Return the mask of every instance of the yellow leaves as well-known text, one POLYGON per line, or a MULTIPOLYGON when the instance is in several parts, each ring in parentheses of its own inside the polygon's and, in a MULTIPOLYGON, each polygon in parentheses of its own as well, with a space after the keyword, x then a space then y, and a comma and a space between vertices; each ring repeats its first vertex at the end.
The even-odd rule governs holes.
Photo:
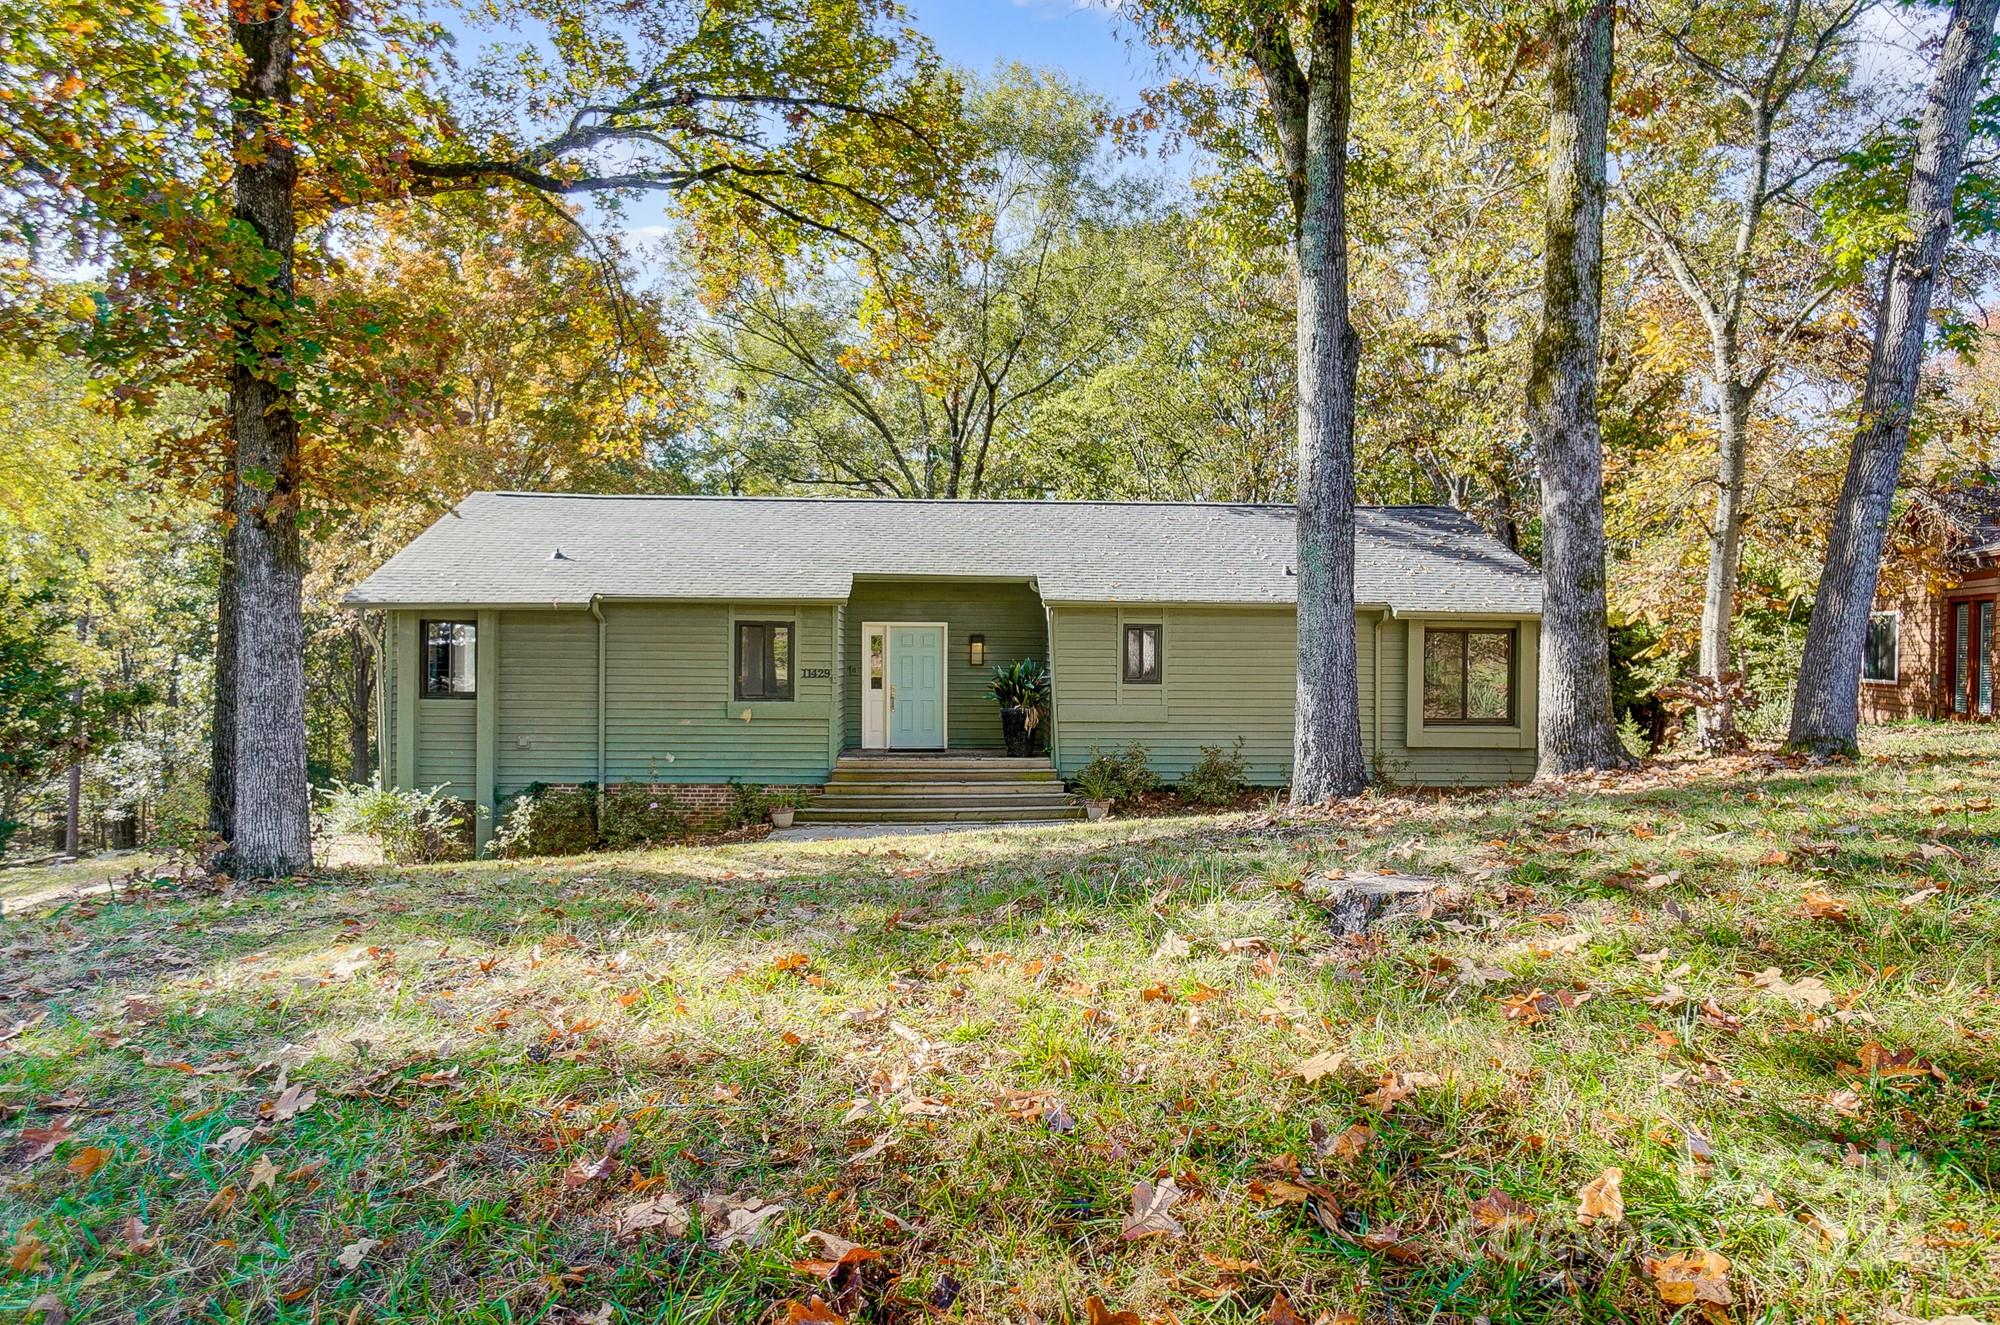
POLYGON ((1647 1273, 1653 1277, 1656 1289, 1662 1301, 1670 1307, 1698 1304, 1726 1307, 1733 1304, 1733 1295, 1728 1281, 1729 1261, 1719 1253, 1705 1250, 1696 1250, 1660 1258, 1648 1258, 1645 1263, 1647 1273))
POLYGON ((1157 1187, 1143 1180, 1136 1183, 1131 1195, 1131 1210, 1124 1220, 1120 1238, 1127 1241, 1157 1236, 1182 1236, 1186 1229, 1168 1212, 1182 1196, 1182 1192, 1170 1176, 1157 1187))
POLYGON ((1622 1193, 1623 1169, 1610 1167, 1578 1189, 1577 1222, 1587 1227, 1597 1224, 1618 1224, 1624 1221, 1624 1201, 1622 1193))

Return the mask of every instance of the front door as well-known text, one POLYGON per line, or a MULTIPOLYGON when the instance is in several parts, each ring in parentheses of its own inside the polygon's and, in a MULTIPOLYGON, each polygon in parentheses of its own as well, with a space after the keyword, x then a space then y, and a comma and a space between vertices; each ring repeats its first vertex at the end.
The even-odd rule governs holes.
POLYGON ((1995 716, 1994 652, 1995 599, 1957 600, 1950 605, 1949 624, 1951 710, 1954 716, 1995 716))
POLYGON ((890 625, 889 630, 889 747, 896 749, 943 749, 946 743, 944 675, 945 627, 941 625, 890 625))

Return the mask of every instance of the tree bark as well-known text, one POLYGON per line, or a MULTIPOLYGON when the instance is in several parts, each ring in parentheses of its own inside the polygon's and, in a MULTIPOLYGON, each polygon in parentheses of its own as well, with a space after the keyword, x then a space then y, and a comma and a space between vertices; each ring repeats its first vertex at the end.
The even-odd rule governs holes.
POLYGON ((1527 422, 1538 453, 1543 501, 1544 598, 1539 675, 1539 771, 1546 776, 1628 764, 1613 722, 1610 681, 1602 452, 1598 402, 1606 143, 1612 70, 1613 26, 1610 0, 1596 0, 1583 10, 1558 0, 1550 100, 1542 316, 1534 346, 1527 395, 1527 422))
POLYGON ((1349 317, 1345 171, 1352 103, 1353 0, 1320 0, 1311 8, 1309 65, 1301 64, 1282 15, 1264 20, 1253 27, 1251 55, 1265 84, 1277 126, 1294 214, 1294 258, 1299 286, 1297 324, 1299 474, 1297 516, 1297 673, 1292 800, 1302 805, 1357 794, 1368 780, 1360 725, 1355 610, 1354 385, 1359 349, 1349 317))
POLYGON ((1978 99, 2000 0, 1959 0, 1953 5, 1941 56, 1921 119, 1906 208, 1912 238, 1891 253, 1861 410, 1804 647, 1789 731, 1789 746, 1821 757, 1855 751, 1861 664, 1894 493, 1909 435, 1934 287, 1953 228, 1955 198, 1974 104, 1978 99))
MULTIPOLYGON (((211 680, 210 766, 208 780, 208 832, 213 839, 226 844, 232 833, 234 802, 235 717, 234 656, 236 636, 235 572, 233 568, 233 534, 225 527, 219 556, 216 631, 211 680)), ((233 515, 236 505, 234 478, 225 480, 225 509, 233 515)))
POLYGON ((258 331, 276 327, 273 344, 290 345, 282 325, 292 315, 297 168, 295 148, 272 118, 292 100, 292 13, 289 0, 234 0, 231 19, 244 66, 236 92, 232 131, 237 157, 234 216, 255 231, 262 248, 259 270, 238 274, 235 312, 236 360, 229 375, 234 497, 223 593, 234 595, 234 630, 228 655, 233 758, 230 833, 223 864, 237 874, 263 877, 294 874, 310 867, 310 804, 306 770, 302 597, 303 557, 298 521, 298 431, 291 390, 279 384, 285 356, 258 346, 258 331))
POLYGON ((1712 386, 1719 394, 1717 409, 1717 490, 1708 537, 1708 558, 1699 641, 1698 675, 1714 683, 1713 701, 1697 707, 1697 733, 1701 749, 1715 754, 1739 744, 1732 688, 1727 678, 1733 670, 1733 635, 1735 595, 1740 570, 1742 534, 1748 514, 1746 502, 1749 415, 1754 391, 1739 384, 1733 347, 1727 354, 1718 351, 1712 386))

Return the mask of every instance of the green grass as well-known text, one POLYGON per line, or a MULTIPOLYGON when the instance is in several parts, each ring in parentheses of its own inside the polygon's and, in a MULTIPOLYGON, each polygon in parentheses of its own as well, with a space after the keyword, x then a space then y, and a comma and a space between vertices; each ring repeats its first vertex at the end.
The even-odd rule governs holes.
POLYGON ((75 1320, 474 1321, 759 1321, 819 1292, 853 1320, 1084 1321, 1089 1297, 1148 1321, 1253 1322, 1281 1291, 1307 1320, 1665 1321, 1648 1259, 1703 1250, 1726 1256, 1732 1319, 1874 1321, 2000 1312, 2000 1023, 1992 967, 2000 905, 2000 731, 1959 727, 1885 731, 1859 765, 1816 770, 1756 759, 1664 768, 1564 789, 1365 801, 1326 820, 1167 819, 961 836, 698 848, 559 861, 349 871, 293 885, 164 886, 50 905, 0 923, 0 1028, 34 1021, 0 1045, 0 1313, 55 1301, 75 1320), (1434 908, 1353 940, 1331 935, 1308 875, 1363 866, 1440 875, 1448 884, 1434 908), (755 1244, 715 1250, 720 1215, 619 1240, 617 1210, 662 1192, 782 1203, 755 1244), (1134 1185, 1172 1175, 1183 1236, 1120 1238, 1134 1185), (1581 1228, 1577 1190, 1612 1166, 1623 1169, 1624 1222, 1581 1228), (821 1256, 816 1229, 882 1253, 829 1283, 792 1263, 821 1256), (283 1076, 317 1099, 250 1134, 283 1076), (1815 977, 1832 999, 1823 1009, 1752 983, 1773 966, 1789 986, 1815 977), (1500 1231, 1473 1204, 1497 1188, 1533 1219, 1500 1231), (1373 1132, 1359 1155, 1322 1157, 1314 1142, 1361 1123, 1373 1132), (1388 1073, 1408 1074, 1408 1098, 1380 1109, 1388 1073), (1310 1083, 1296 1069, 1322 1052, 1345 1058, 1310 1083), (1845 921, 1807 914, 1809 892, 1845 907, 1845 921), (30 1160, 58 1118, 69 1131, 30 1160))
POLYGON ((53 895, 103 888, 106 884, 121 883, 129 876, 159 870, 163 864, 162 856, 154 852, 115 852, 62 864, 0 868, 0 907, 10 914, 21 907, 53 895))

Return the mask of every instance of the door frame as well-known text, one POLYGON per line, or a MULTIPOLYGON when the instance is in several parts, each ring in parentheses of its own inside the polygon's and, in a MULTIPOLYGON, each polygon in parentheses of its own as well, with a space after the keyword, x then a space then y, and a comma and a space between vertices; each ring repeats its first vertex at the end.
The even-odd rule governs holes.
POLYGON ((1981 712, 1979 705, 1979 680, 1983 671, 1996 690, 2000 690, 2000 676, 1996 673, 1992 639, 1983 655, 1980 649, 1979 632, 1983 610, 1993 614, 1995 635, 2000 638, 2000 596, 1992 593, 1946 595, 1944 615, 1945 672, 1946 684, 1943 707, 1948 720, 1969 721, 1992 721, 2000 711, 2000 693, 1994 696, 1995 712, 1981 712), (1965 675, 1960 672, 1957 611, 1961 607, 1967 609, 1965 675), (1962 713, 1956 709, 1956 700, 1961 680, 1966 688, 1966 710, 1962 713))
POLYGON ((950 664, 949 623, 941 621, 864 621, 861 625, 861 749, 866 750, 891 750, 890 698, 893 692, 893 631, 898 628, 936 629, 940 638, 940 719, 942 736, 939 750, 949 750, 949 676, 950 664), (883 636, 883 657, 884 687, 880 692, 871 691, 867 684, 870 636, 878 632, 883 636), (870 698, 877 694, 882 697, 878 700, 870 698))

